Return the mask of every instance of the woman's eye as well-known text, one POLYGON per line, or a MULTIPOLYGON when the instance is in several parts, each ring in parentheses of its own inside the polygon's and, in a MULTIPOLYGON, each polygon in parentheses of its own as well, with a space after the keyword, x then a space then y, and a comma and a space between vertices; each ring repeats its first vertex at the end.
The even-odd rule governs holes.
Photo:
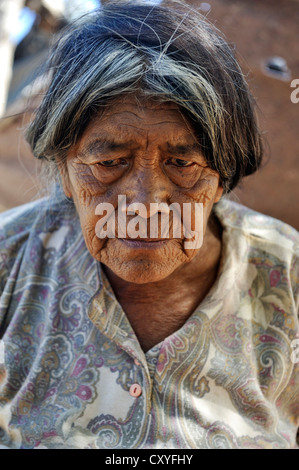
POLYGON ((180 159, 176 159, 172 158, 173 159, 168 159, 167 162, 168 163, 178 167, 189 167, 193 165, 195 163, 190 161, 180 159))
POLYGON ((98 166, 99 165, 106 167, 115 167, 120 165, 124 165, 126 162, 124 158, 120 158, 118 159, 108 160, 100 162, 98 162, 98 166))

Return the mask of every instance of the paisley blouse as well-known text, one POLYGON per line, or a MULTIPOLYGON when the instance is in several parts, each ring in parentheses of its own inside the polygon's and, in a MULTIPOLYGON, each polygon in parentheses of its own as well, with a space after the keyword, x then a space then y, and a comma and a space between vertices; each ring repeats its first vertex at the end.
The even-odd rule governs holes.
POLYGON ((214 210, 223 228, 223 244, 220 267, 217 279, 209 293, 181 328, 144 354, 121 305, 118 303, 100 264, 88 253, 74 206, 66 201, 43 199, 9 210, 0 216, 0 448, 67 448, 136 449, 295 448, 299 417, 299 337, 298 318, 299 290, 298 233, 290 226, 225 199, 215 205, 214 210))

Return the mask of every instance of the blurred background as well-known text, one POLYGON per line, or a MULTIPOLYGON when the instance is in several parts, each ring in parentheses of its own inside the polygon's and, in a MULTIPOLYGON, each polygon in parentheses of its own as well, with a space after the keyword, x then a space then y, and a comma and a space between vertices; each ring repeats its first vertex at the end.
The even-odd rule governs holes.
MULTIPOLYGON (((299 77, 299 0, 212 0, 205 2, 192 0, 188 2, 197 8, 225 34, 228 41, 236 49, 238 58, 247 77, 252 92, 257 102, 260 125, 265 137, 265 154, 262 168, 255 174, 245 179, 230 197, 256 210, 280 219, 299 230, 299 151, 298 147, 299 125, 299 103, 291 101, 291 93, 295 91, 291 86, 292 82, 299 77)), ((23 130, 40 99, 45 87, 44 66, 53 35, 74 18, 98 6, 101 0, 0 0, 0 194, 0 212, 32 200, 39 196, 40 186, 39 174, 40 162, 36 161, 23 137, 23 130), (24 113, 29 99, 31 104, 24 113)))

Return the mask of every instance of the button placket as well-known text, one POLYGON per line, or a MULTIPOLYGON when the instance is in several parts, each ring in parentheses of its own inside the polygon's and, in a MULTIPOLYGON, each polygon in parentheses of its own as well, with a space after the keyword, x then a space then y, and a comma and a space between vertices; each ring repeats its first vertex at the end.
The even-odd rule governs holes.
POLYGON ((129 392, 132 397, 137 398, 142 395, 142 389, 140 385, 137 383, 135 383, 130 386, 129 392))
POLYGON ((135 356, 136 357, 132 357, 135 366, 134 369, 133 379, 133 383, 130 387, 129 392, 131 396, 137 398, 142 395, 144 397, 146 406, 146 413, 149 414, 152 406, 151 400, 152 394, 152 381, 149 373, 147 361, 146 360, 145 365, 142 360, 135 356))
POLYGON ((142 385, 144 380, 143 375, 143 373, 140 361, 136 358, 134 358, 134 363, 135 367, 133 369, 133 383, 130 387, 129 392, 132 397, 138 398, 142 393, 142 385))

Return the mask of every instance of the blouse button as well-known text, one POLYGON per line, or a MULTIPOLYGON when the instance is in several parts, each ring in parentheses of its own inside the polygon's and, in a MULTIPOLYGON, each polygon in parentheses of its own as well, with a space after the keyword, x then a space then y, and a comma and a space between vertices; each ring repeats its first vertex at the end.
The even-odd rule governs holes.
POLYGON ((130 387, 130 388, 129 392, 132 397, 136 397, 136 398, 140 396, 142 394, 142 390, 140 385, 138 384, 132 384, 130 387))

